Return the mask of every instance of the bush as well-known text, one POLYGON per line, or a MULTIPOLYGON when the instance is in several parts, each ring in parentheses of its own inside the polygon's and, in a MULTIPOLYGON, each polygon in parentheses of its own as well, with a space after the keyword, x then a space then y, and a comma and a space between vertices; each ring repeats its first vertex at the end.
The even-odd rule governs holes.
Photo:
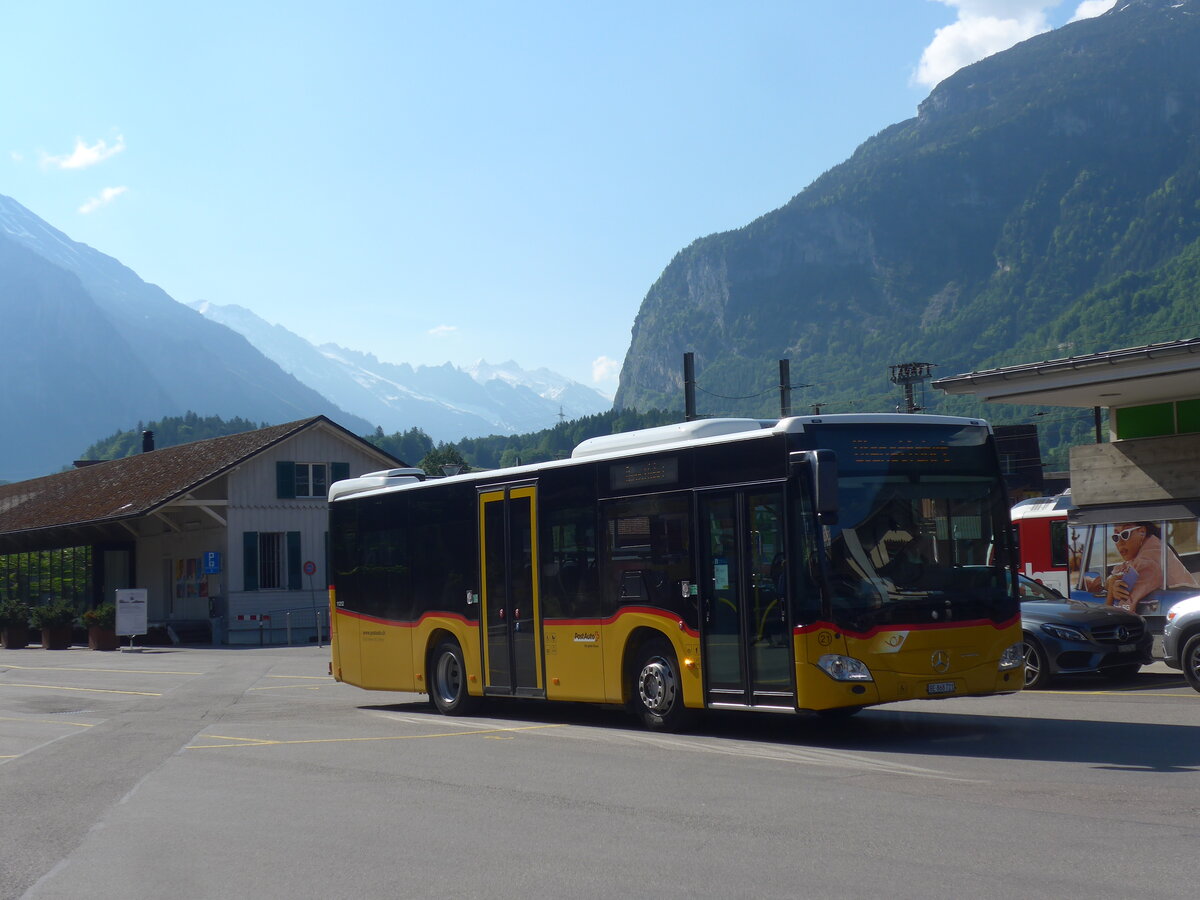
POLYGON ((109 630, 115 629, 115 605, 107 603, 85 611, 81 617, 84 627, 97 627, 109 630))
POLYGON ((18 626, 28 626, 30 619, 30 606, 23 600, 14 598, 0 602, 0 629, 18 626))
POLYGON ((31 609, 31 619, 35 628, 55 628, 73 624, 77 615, 74 605, 68 601, 61 599, 50 601, 42 605, 36 606, 31 609))

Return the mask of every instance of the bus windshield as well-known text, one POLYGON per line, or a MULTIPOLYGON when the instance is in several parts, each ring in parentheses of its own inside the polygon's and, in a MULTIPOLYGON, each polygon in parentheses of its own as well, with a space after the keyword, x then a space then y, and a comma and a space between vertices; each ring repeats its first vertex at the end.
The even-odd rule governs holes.
POLYGON ((999 622, 1015 614, 1016 606, 1005 583, 1003 554, 990 553, 994 545, 1002 546, 1004 499, 999 480, 993 477, 908 472, 904 475, 853 473, 839 479, 839 522, 824 530, 832 620, 841 627, 860 632, 887 624, 948 622, 984 618, 999 622))

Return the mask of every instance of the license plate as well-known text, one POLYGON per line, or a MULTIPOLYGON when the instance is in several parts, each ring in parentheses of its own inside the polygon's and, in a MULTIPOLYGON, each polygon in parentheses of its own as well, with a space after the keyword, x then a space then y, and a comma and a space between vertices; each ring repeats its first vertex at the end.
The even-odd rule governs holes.
POLYGON ((1131 653, 1137 651, 1137 645, 1133 644, 1129 644, 1125 645, 1118 645, 1118 653, 1131 653))
POLYGON ((932 695, 953 693, 955 690, 955 682, 951 681, 930 683, 927 686, 927 694, 932 695))

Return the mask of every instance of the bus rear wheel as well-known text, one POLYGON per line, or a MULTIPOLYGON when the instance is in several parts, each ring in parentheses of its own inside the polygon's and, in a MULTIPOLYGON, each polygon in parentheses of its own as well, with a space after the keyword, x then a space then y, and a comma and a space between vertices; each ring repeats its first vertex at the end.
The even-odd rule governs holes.
POLYGON ((661 639, 653 639, 644 644, 636 657, 632 670, 632 687, 630 705, 648 729, 656 731, 675 732, 685 729, 693 718, 692 711, 685 708, 678 664, 673 650, 669 643, 661 639))
POLYGON ((470 695, 468 691, 465 660, 460 645, 452 638, 438 644, 431 657, 428 679, 430 697, 437 711, 444 715, 470 715, 479 709, 481 698, 470 695))

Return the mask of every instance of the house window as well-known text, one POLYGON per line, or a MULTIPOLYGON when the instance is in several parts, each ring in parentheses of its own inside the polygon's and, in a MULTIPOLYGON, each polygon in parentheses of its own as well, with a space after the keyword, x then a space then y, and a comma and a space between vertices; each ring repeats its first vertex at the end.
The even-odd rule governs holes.
POLYGON ((243 589, 247 591, 268 590, 300 590, 302 586, 302 556, 301 535, 300 531, 278 532, 264 532, 248 531, 243 533, 243 589))
POLYGON ((324 499, 327 495, 328 482, 326 465, 322 463, 295 463, 295 498, 307 498, 314 497, 324 499))
POLYGON ((264 590, 279 589, 285 587, 286 565, 286 553, 285 532, 258 532, 258 561, 259 588, 264 590))

